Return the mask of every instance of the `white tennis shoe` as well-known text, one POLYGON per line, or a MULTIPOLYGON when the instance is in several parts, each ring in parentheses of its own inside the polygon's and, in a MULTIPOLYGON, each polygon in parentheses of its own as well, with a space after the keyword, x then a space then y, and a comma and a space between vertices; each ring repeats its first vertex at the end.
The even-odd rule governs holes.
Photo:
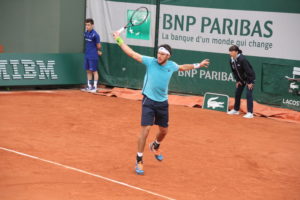
POLYGON ((90 87, 86 87, 86 88, 81 89, 81 91, 88 92, 90 92, 91 88, 90 87))
POLYGON ((248 118, 249 119, 254 117, 253 113, 247 112, 248 113, 243 116, 244 118, 248 118))
POLYGON ((232 115, 239 115, 239 111, 237 111, 233 109, 228 112, 227 113, 227 114, 232 115))
POLYGON ((88 91, 91 93, 96 93, 97 92, 97 88, 94 87, 88 91))

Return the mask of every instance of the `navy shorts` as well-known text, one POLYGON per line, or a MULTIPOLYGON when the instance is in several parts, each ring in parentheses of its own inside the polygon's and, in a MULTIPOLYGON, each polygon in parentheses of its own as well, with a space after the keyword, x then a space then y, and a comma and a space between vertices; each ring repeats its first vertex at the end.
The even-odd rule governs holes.
POLYGON ((93 72, 98 70, 98 60, 96 59, 91 59, 85 58, 84 61, 84 69, 86 70, 93 71, 93 72))
POLYGON ((168 109, 168 100, 167 100, 163 102, 158 102, 150 99, 146 96, 144 94, 144 97, 142 101, 142 114, 141 125, 143 126, 147 126, 155 124, 156 125, 163 127, 168 127, 169 114, 168 109))

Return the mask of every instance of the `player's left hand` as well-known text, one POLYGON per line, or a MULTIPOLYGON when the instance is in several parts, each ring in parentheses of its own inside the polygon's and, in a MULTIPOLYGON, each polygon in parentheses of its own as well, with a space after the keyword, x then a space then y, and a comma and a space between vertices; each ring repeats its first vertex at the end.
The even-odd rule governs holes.
POLYGON ((102 51, 98 50, 98 55, 101 56, 102 55, 102 51))
POLYGON ((208 68, 208 66, 210 63, 209 59, 206 59, 201 62, 200 63, 200 67, 203 67, 208 68))

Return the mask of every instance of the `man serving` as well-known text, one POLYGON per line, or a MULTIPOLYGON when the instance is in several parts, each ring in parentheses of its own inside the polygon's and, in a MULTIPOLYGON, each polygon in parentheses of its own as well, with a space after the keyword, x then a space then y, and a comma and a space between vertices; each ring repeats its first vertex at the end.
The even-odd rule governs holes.
POLYGON ((172 54, 172 49, 168 44, 160 45, 158 49, 157 58, 144 56, 134 51, 127 45, 126 45, 121 37, 119 32, 115 32, 113 35, 117 43, 126 54, 146 66, 146 71, 142 93, 144 96, 142 103, 141 132, 138 140, 138 145, 135 170, 138 175, 144 175, 143 162, 143 154, 147 137, 153 124, 158 125, 159 130, 154 141, 150 145, 150 149, 158 161, 162 161, 163 157, 159 148, 161 143, 167 134, 168 130, 169 113, 168 108, 168 86, 173 73, 179 70, 182 71, 196 69, 202 67, 208 67, 209 63, 208 58, 200 62, 201 63, 179 65, 174 62, 169 60, 172 54))

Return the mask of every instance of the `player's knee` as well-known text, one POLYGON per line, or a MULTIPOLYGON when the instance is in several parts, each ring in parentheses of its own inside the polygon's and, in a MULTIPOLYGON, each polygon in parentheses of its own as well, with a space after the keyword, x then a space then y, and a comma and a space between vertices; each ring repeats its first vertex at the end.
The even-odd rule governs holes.
POLYGON ((168 129, 166 128, 164 128, 160 127, 160 134, 166 135, 168 133, 168 129))
POLYGON ((151 128, 151 126, 142 126, 142 133, 147 134, 148 134, 151 128))

